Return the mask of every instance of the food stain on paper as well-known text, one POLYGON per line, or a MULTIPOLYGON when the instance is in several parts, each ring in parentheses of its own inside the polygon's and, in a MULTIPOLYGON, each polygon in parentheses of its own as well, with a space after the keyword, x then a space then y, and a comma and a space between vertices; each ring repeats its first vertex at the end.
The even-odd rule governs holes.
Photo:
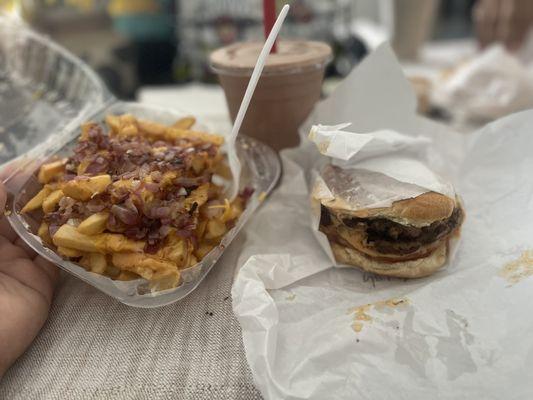
POLYGON ((533 250, 525 250, 518 259, 510 262, 505 265, 500 271, 498 275, 505 279, 509 282, 511 286, 517 283, 530 276, 533 276, 533 250))
POLYGON ((400 298, 396 299, 394 298, 389 300, 379 301, 375 303, 370 303, 365 305, 352 308, 348 309, 348 314, 353 314, 352 330, 357 333, 361 332, 366 323, 370 323, 373 321, 373 317, 368 313, 372 310, 380 312, 394 312, 394 309, 399 306, 404 305, 409 303, 409 300, 405 298, 400 298))
POLYGON ((288 301, 292 301, 295 300, 296 296, 296 294, 291 292, 292 293, 290 293, 286 296, 286 300, 288 301))

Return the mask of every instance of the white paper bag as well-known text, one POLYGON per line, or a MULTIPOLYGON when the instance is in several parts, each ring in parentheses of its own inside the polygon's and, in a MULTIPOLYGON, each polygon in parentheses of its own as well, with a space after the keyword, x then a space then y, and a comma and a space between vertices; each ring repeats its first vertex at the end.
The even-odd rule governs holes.
POLYGON ((456 117, 461 120, 490 121, 506 115, 533 107, 533 66, 526 63, 516 55, 508 52, 500 43, 491 46, 471 60, 460 66, 446 79, 434 81, 434 89, 431 95, 431 103, 449 111, 456 117))

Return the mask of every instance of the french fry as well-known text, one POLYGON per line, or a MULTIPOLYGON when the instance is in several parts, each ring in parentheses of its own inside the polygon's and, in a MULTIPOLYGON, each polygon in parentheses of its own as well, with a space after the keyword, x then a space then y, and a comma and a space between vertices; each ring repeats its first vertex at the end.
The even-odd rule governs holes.
POLYGON ((44 212, 47 213, 54 212, 57 207, 60 201, 64 196, 64 194, 62 190, 61 189, 57 189, 51 193, 43 200, 42 207, 44 212))
POLYGON ((206 154, 200 154, 202 155, 197 155, 192 159, 191 166, 193 170, 196 174, 199 174, 206 169, 208 162, 208 155, 206 154))
POLYGON ((180 276, 179 272, 175 271, 157 271, 153 276, 150 282, 150 286, 152 290, 159 291, 168 289, 173 288, 178 286, 180 281, 180 276))
POLYGON ((197 203, 197 207, 200 207, 207 202, 208 198, 209 184, 203 184, 196 189, 192 191, 190 195, 185 199, 184 204, 185 209, 190 210, 193 204, 193 203, 197 203))
POLYGON ((112 183, 113 187, 118 188, 123 188, 129 190, 133 189, 133 185, 134 185, 133 179, 120 179, 112 183))
POLYGON ((224 137, 219 135, 202 132, 193 131, 185 129, 175 128, 171 127, 166 130, 165 139, 171 141, 175 141, 181 139, 194 139, 214 144, 214 145, 221 146, 224 142, 224 137))
POLYGON ((59 175, 63 173, 65 169, 66 159, 61 159, 63 160, 58 160, 53 162, 42 165, 39 171, 38 176, 38 181, 43 184, 50 182, 54 178, 59 175))
POLYGON ((198 262, 197 258, 192 254, 191 254, 189 258, 188 267, 191 267, 197 264, 198 262))
POLYGON ((109 216, 109 212, 104 211, 93 214, 84 220, 78 225, 77 230, 82 233, 88 235, 94 235, 102 233, 106 228, 107 223, 109 216))
POLYGON ((120 128, 120 118, 115 115, 109 114, 105 116, 105 121, 107 125, 110 129, 112 134, 116 134, 119 132, 120 128))
POLYGON ((53 243, 59 247, 65 247, 87 252, 95 253, 130 252, 142 252, 145 243, 127 239, 125 236, 119 234, 103 233, 91 236, 79 232, 76 227, 66 224, 60 227, 53 237, 53 243))
POLYGON ((79 233, 76 227, 66 224, 60 227, 57 231, 52 238, 54 244, 58 247, 63 247, 70 248, 85 252, 98 252, 99 250, 97 246, 93 237, 79 233))
POLYGON ((105 233, 93 236, 89 236, 94 238, 96 246, 100 251, 105 253, 122 252, 142 252, 144 248, 144 242, 139 241, 135 241, 128 239, 124 236, 119 234, 105 233))
POLYGON ((175 277, 179 282, 179 272, 175 264, 155 257, 150 255, 135 253, 114 253, 112 256, 112 263, 120 269, 135 273, 148 280, 152 280, 157 273, 160 277, 164 276, 175 277))
POLYGON ((80 259, 79 263, 88 270, 94 273, 103 274, 106 270, 108 266, 107 264, 106 256, 100 253, 85 253, 81 259, 80 259))
POLYGON ((194 253, 195 257, 199 260, 201 260, 216 246, 208 242, 201 242, 200 244, 194 253))
POLYGON ((38 231, 38 235, 45 244, 51 245, 53 244, 52 239, 49 232, 49 226, 47 223, 43 222, 39 225, 38 231))
POLYGON ((231 204, 228 199, 225 199, 226 207, 224 214, 220 217, 221 221, 225 223, 235 219, 239 217, 242 214, 243 210, 243 206, 242 202, 243 201, 238 198, 236 198, 231 204))
POLYGON ((184 117, 176 121, 172 126, 172 127, 180 129, 189 129, 196 123, 196 119, 191 116, 187 116, 189 117, 184 117))
POLYGON ((208 239, 215 239, 223 235, 227 230, 225 224, 218 220, 214 219, 208 221, 205 234, 205 238, 208 239))
POLYGON ((134 136, 138 135, 139 131, 137 126, 133 124, 129 124, 122 127, 119 134, 123 136, 134 136))
POLYGON ((121 127, 123 127, 129 125, 137 125, 137 119, 131 114, 123 114, 119 116, 119 118, 121 127))
POLYGON ((58 248, 57 246, 57 252, 62 256, 71 258, 82 257, 84 253, 78 250, 59 246, 58 248))
POLYGON ((227 180, 231 180, 232 179, 232 175, 231 171, 229 167, 226 163, 218 162, 220 163, 215 163, 214 173, 227 180))
POLYGON ((27 202, 25 206, 22 208, 21 213, 27 213, 35 210, 42 207, 43 202, 45 199, 52 191, 51 189, 45 186, 45 187, 38 192, 31 200, 27 202))
POLYGON ((156 254, 156 255, 162 259, 168 260, 172 262, 176 265, 180 267, 185 266, 185 262, 190 251, 188 244, 185 240, 176 236, 170 236, 167 241, 166 245, 160 248, 156 254))
POLYGON ((100 175, 84 179, 67 181, 63 188, 64 194, 77 200, 86 201, 92 197, 105 191, 112 181, 110 175, 100 175))
POLYGON ((104 118, 106 123, 110 129, 110 136, 133 136, 139 134, 136 118, 130 114, 124 114, 120 116, 109 114, 104 118))
POLYGON ((165 136, 168 128, 165 125, 150 121, 139 119, 137 121, 140 131, 145 135, 150 136, 155 139, 163 139, 165 136))
POLYGON ((162 187, 167 186, 173 184, 173 180, 177 178, 178 177, 178 173, 175 171, 169 171, 164 173, 160 183, 162 187))

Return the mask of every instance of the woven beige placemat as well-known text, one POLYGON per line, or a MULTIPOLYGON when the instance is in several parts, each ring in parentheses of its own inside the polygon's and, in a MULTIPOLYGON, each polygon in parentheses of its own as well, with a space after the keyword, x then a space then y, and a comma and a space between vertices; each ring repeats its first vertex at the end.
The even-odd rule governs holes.
POLYGON ((230 295, 233 272, 243 240, 238 237, 221 260, 193 293, 178 303, 157 309, 137 309, 123 305, 73 277, 65 276, 58 289, 49 319, 34 343, 8 372, 0 383, 0 399, 221 399, 261 399, 260 393, 254 388, 251 374, 246 362, 239 325, 232 312, 230 295))

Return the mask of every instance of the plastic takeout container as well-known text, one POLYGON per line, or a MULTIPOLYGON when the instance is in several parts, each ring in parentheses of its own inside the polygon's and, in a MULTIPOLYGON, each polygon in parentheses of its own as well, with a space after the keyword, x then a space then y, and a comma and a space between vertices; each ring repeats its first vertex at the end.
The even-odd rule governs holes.
MULTIPOLYGON (((150 119, 167 125, 190 113, 162 109, 141 104, 121 102, 109 95, 105 87, 86 66, 67 52, 24 28, 17 27, 25 32, 18 37, 22 46, 34 46, 33 41, 45 46, 49 44, 51 48, 42 50, 52 58, 57 57, 56 64, 76 65, 71 74, 78 74, 80 82, 91 87, 92 100, 85 102, 81 88, 74 87, 78 81, 66 82, 62 91, 57 91, 49 102, 47 93, 43 93, 43 102, 30 102, 26 105, 33 110, 44 105, 60 115, 61 107, 71 107, 73 113, 64 115, 64 120, 57 119, 56 124, 45 133, 38 129, 38 118, 36 131, 26 132, 29 142, 36 141, 42 143, 35 147, 25 147, 9 159, 11 165, 4 167, 4 176, 9 175, 5 182, 9 193, 6 214, 11 226, 24 241, 38 253, 58 266, 125 304, 138 307, 156 307, 166 305, 182 299, 197 287, 260 204, 263 198, 272 190, 280 176, 281 168, 278 156, 272 149, 253 139, 243 136, 237 140, 237 149, 243 168, 241 180, 241 188, 249 187, 255 190, 245 210, 235 225, 222 239, 220 245, 216 247, 195 266, 181 270, 182 282, 179 287, 159 292, 151 292, 147 281, 140 279, 132 281, 115 281, 109 278, 89 272, 72 262, 64 260, 51 249, 45 246, 36 234, 39 223, 29 215, 21 215, 18 211, 41 187, 35 176, 41 163, 54 156, 66 156, 70 154, 80 132, 80 123, 89 120, 102 123, 107 114, 130 113, 140 118, 150 119), (33 134, 39 135, 39 139, 32 138, 33 134)), ((22 97, 28 98, 33 86, 47 88, 46 83, 39 83, 36 78, 28 87, 22 83, 31 77, 22 76, 19 81, 7 75, 6 79, 12 90, 22 97)), ((27 67, 20 72, 33 70, 39 59, 30 57, 26 59, 27 67)), ((11 57, 9 52, 3 52, 6 47, 2 42, 2 61, 11 57)), ((22 57, 18 62, 24 65, 24 53, 17 52, 16 57, 22 57)), ((0 30, 8 29, 5 21, 0 20, 0 30)), ((7 97, 8 105, 2 104, 0 109, 11 106, 7 97)), ((197 125, 198 129, 205 128, 197 125)))

